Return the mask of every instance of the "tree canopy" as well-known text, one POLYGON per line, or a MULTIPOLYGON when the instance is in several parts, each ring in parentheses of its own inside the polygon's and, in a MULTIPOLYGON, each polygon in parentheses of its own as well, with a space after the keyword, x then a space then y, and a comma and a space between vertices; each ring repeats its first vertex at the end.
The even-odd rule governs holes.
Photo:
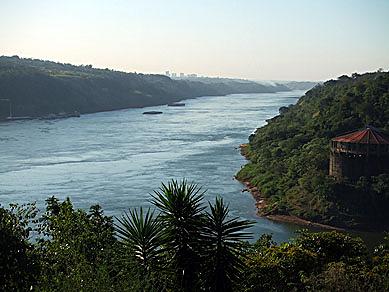
POLYGON ((326 232, 314 233, 303 230, 288 242, 276 244, 270 235, 264 234, 254 243, 246 242, 252 235, 249 230, 251 222, 230 216, 228 205, 219 197, 206 208, 199 187, 195 184, 173 181, 163 185, 154 195, 155 210, 132 209, 115 219, 104 215, 102 208, 96 204, 87 211, 75 209, 69 198, 61 201, 54 197, 46 199, 46 212, 38 212, 34 204, 12 205, 8 208, 0 207, 0 291, 7 291, 246 291, 387 291, 389 287, 389 241, 388 237, 373 250, 368 250, 361 239, 337 232, 326 232), (186 213, 170 208, 179 204, 186 213))
POLYGON ((267 125, 258 129, 249 138, 249 146, 245 151, 250 161, 237 175, 240 180, 249 181, 259 189, 261 194, 267 200, 267 207, 261 210, 262 214, 284 214, 295 215, 313 221, 345 227, 362 228, 386 228, 389 221, 389 174, 383 174, 373 177, 362 177, 356 182, 346 181, 336 181, 328 176, 330 146, 330 139, 345 132, 358 129, 371 125, 385 131, 389 131, 389 72, 376 72, 360 75, 342 76, 337 80, 331 80, 316 86, 299 99, 296 105, 282 108, 279 116, 269 120, 267 125))

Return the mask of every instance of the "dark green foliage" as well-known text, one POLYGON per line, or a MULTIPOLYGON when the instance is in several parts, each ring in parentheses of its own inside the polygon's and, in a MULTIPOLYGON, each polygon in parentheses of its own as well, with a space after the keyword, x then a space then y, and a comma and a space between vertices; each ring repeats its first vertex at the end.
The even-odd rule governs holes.
MULTIPOLYGON (((235 93, 248 93, 285 91, 290 89, 282 85, 264 85, 249 81, 224 79, 209 80, 197 79, 201 81, 187 80, 174 80, 162 75, 149 75, 134 73, 127 73, 105 69, 95 69, 90 66, 77 66, 33 59, 24 59, 17 57, 2 57, 0 59, 0 99, 11 99, 14 116, 42 116, 50 113, 71 112, 77 111, 84 113, 166 104, 188 98, 208 95, 223 95, 235 93)), ((8 115, 9 109, 8 102, 0 101, 0 120, 8 115)))
POLYGON ((154 212, 151 212, 149 208, 145 215, 141 207, 139 213, 134 210, 130 210, 128 215, 126 212, 122 217, 117 219, 120 224, 116 224, 116 230, 120 239, 122 244, 131 251, 131 253, 135 255, 135 259, 146 272, 154 265, 157 265, 160 260, 160 255, 163 250, 160 248, 164 243, 164 238, 163 227, 160 221, 156 218, 154 218, 154 212))
POLYGON ((335 232, 321 234, 313 234, 303 233, 300 237, 296 239, 296 243, 301 245, 310 250, 315 250, 318 255, 318 260, 319 273, 312 274, 304 280, 308 291, 355 291, 359 292, 370 291, 388 291, 389 287, 389 266, 387 260, 389 254, 385 243, 379 246, 375 250, 372 257, 368 254, 365 246, 359 238, 355 238, 335 232))
POLYGON ((389 131, 389 72, 378 72, 358 75, 340 77, 337 81, 331 80, 310 90, 293 106, 281 109, 281 115, 271 119, 267 125, 258 129, 249 139, 249 146, 246 153, 250 161, 238 174, 239 180, 248 180, 258 187, 262 195, 266 197, 268 202, 267 208, 261 211, 265 214, 273 213, 294 215, 318 222, 335 225, 359 228, 384 228, 388 226, 389 218, 388 174, 370 178, 362 177, 359 182, 337 181, 328 176, 330 139, 345 132, 362 128, 367 125, 372 125, 385 131, 389 131))
MULTIPOLYGON (((251 249, 248 253, 248 258, 247 262, 248 268, 245 275, 244 291, 373 291, 387 291, 389 275, 377 270, 377 265, 366 251, 366 247, 360 239, 336 232, 327 232, 315 233, 301 232, 298 237, 290 242, 279 245, 272 243, 270 238, 262 237, 251 249)), ((385 256, 380 255, 376 259, 384 260, 385 256)), ((387 271, 389 266, 378 265, 387 271)))
POLYGON ((173 180, 166 185, 164 183, 159 190, 154 192, 152 203, 157 207, 160 212, 160 219, 165 228, 165 232, 167 239, 166 247, 171 257, 172 264, 173 268, 176 272, 177 287, 185 291, 196 290, 196 284, 199 282, 197 278, 200 266, 200 237, 204 219, 203 211, 205 207, 202 205, 203 193, 197 185, 188 183, 184 179, 181 183, 173 180))
POLYGON ((128 268, 134 270, 133 277, 137 279, 136 283, 139 283, 139 287, 131 287, 135 290, 144 291, 160 291, 163 287, 167 285, 164 275, 161 271, 169 268, 165 262, 164 251, 163 247, 166 242, 166 238, 164 232, 162 223, 149 208, 144 215, 143 208, 140 208, 139 212, 130 209, 129 213, 124 213, 121 218, 117 218, 116 230, 121 241, 122 249, 122 263, 128 268))
POLYGON ((324 271, 317 275, 313 275, 305 280, 306 289, 307 291, 346 292, 350 291, 357 292, 382 291, 388 291, 388 286, 384 284, 385 279, 377 273, 372 273, 369 271, 370 267, 350 266, 342 262, 333 262, 328 264, 324 271))
POLYGON ((0 206, 0 291, 28 291, 31 287, 35 287, 36 279, 39 272, 38 265, 38 261, 32 244, 28 241, 31 230, 29 226, 36 215, 37 211, 34 204, 22 205, 24 206, 11 205, 10 209, 5 209, 0 206))
POLYGON ((213 291, 231 291, 239 280, 244 267, 244 251, 243 240, 249 239, 252 235, 244 231, 252 224, 248 221, 228 217, 229 210, 222 199, 217 199, 214 205, 209 204, 210 212, 203 213, 205 207, 202 205, 203 193, 197 185, 188 183, 184 180, 180 182, 172 180, 167 184, 163 184, 159 190, 154 193, 152 202, 160 214, 154 218, 153 213, 149 210, 144 214, 142 209, 138 212, 130 210, 130 216, 126 214, 122 216, 117 227, 117 232, 128 252, 129 259, 133 259, 138 263, 141 274, 139 281, 148 286, 148 290, 161 290, 162 287, 169 287, 175 291, 196 291, 200 290, 213 291), (165 286, 158 279, 164 278, 165 274, 165 286))
POLYGON ((382 283, 382 284, 385 288, 385 291, 389 291, 389 235, 387 232, 386 235, 384 239, 384 242, 375 249, 374 252, 372 260, 373 268, 372 272, 377 274, 381 276, 380 279, 382 283))
POLYGON ((306 250, 316 253, 319 262, 322 266, 331 262, 340 261, 359 260, 365 257, 367 253, 366 247, 360 238, 356 238, 334 231, 325 233, 325 237, 320 233, 310 233, 306 231, 299 232, 300 236, 293 242, 297 245, 306 250))
POLYGON ((315 272, 317 260, 317 254, 292 243, 285 243, 278 245, 271 241, 271 236, 262 236, 252 247, 248 252, 247 259, 247 267, 244 279, 244 291, 295 291, 303 290, 304 285, 302 281, 301 277, 310 273, 315 272))
POLYGON ((228 206, 219 198, 205 210, 202 204, 202 191, 195 185, 184 182, 171 181, 154 193, 154 202, 157 208, 155 213, 149 209, 145 212, 132 210, 122 216, 116 223, 117 239, 112 218, 105 216, 99 205, 92 206, 88 212, 75 209, 69 199, 62 202, 54 197, 48 198, 46 212, 38 218, 34 205, 19 206, 13 205, 8 209, 0 208, 0 291, 6 291, 219 291, 389 291, 389 237, 369 253, 361 240, 342 233, 333 232, 310 233, 302 230, 296 238, 287 243, 276 244, 270 235, 263 234, 254 245, 244 241, 252 235, 246 230, 252 223, 229 216, 228 206), (185 279, 188 269, 192 278, 185 279), (30 240, 33 231, 35 240, 30 240), (193 265, 189 267, 190 260, 193 265))
POLYGON ((206 221, 203 230, 204 235, 203 244, 203 255, 205 259, 202 270, 204 286, 205 290, 210 291, 233 291, 234 285, 240 281, 242 272, 244 271, 245 266, 242 260, 244 256, 243 241, 251 238, 251 233, 244 231, 253 224, 246 220, 239 220, 239 218, 228 218, 229 211, 222 198, 216 198, 215 205, 209 204, 210 211, 206 215, 206 221))
MULTIPOLYGON (((42 272, 39 282, 40 287, 45 290, 64 291, 68 290, 75 291, 85 290, 89 291, 105 283, 109 285, 111 275, 109 270, 112 263, 112 250, 116 243, 113 225, 112 218, 104 216, 100 206, 92 206, 88 214, 82 210, 74 210, 69 198, 61 203, 54 197, 47 200, 47 209, 41 221, 40 229, 44 236, 39 241, 37 245, 38 251, 41 257, 41 266, 42 272), (96 283, 95 277, 99 279, 100 283, 96 283)), ((110 286, 103 286, 107 289, 110 286)))

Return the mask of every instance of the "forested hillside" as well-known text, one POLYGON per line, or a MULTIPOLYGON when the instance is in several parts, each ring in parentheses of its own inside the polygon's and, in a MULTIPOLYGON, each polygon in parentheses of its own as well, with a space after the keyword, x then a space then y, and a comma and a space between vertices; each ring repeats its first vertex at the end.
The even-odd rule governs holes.
POLYGON ((361 228, 380 228, 387 227, 389 222, 389 174, 384 174, 374 177, 362 177, 356 182, 346 181, 336 181, 328 175, 330 139, 342 133, 371 125, 385 131, 389 131, 389 72, 376 72, 360 75, 342 76, 335 80, 331 80, 310 90, 293 106, 280 108, 280 115, 270 120, 266 126, 258 129, 249 139, 247 154, 250 161, 238 174, 238 178, 243 181, 248 181, 257 186, 267 202, 267 206, 261 210, 262 215, 279 214, 294 215, 317 222, 341 226, 361 228))
MULTIPOLYGON (((136 107, 141 107, 165 104, 187 98, 210 95, 223 95, 237 93, 253 93, 285 91, 290 89, 282 85, 264 85, 249 81, 242 81, 223 79, 210 82, 202 82, 194 80, 173 80, 163 75, 148 75, 137 73, 127 73, 105 69, 94 69, 91 65, 77 66, 33 59, 22 59, 16 56, 8 57, 2 56, 0 60, 0 99, 11 99, 14 116, 39 116, 53 113, 78 111, 82 113, 86 113, 136 107)), ((8 116, 9 103, 5 101, 0 101, 0 118, 8 116)))

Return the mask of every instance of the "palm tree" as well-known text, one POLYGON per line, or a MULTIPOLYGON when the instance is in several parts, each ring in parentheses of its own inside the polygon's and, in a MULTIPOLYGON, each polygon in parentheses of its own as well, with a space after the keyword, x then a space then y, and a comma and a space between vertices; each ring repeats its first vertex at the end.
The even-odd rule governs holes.
POLYGON ((152 266, 157 264, 163 251, 161 247, 164 243, 163 227, 158 219, 154 217, 154 213, 149 208, 144 215, 143 208, 140 208, 139 213, 135 210, 130 210, 129 213, 124 213, 121 218, 117 218, 119 224, 115 224, 116 230, 120 239, 122 244, 131 251, 133 257, 141 266, 144 272, 148 272, 152 266))
POLYGON ((202 275, 205 289, 208 291, 232 291, 234 284, 238 283, 240 275, 244 268, 242 258, 244 253, 242 248, 243 240, 251 239, 251 233, 244 231, 254 223, 247 220, 240 220, 237 218, 228 218, 229 211, 228 206, 224 204, 223 199, 217 198, 214 206, 209 203, 210 212, 207 212, 207 217, 203 235, 206 248, 204 254, 205 263, 202 275))
POLYGON ((204 192, 195 184, 191 184, 184 180, 180 182, 173 180, 166 185, 163 183, 160 189, 154 192, 152 203, 159 209, 160 213, 159 217, 164 226, 165 232, 167 239, 166 247, 171 257, 171 263, 176 275, 176 290, 180 290, 189 291, 196 290, 198 270, 200 265, 199 244, 201 230, 204 220, 204 215, 202 212, 205 208, 202 204, 203 196, 204 192))

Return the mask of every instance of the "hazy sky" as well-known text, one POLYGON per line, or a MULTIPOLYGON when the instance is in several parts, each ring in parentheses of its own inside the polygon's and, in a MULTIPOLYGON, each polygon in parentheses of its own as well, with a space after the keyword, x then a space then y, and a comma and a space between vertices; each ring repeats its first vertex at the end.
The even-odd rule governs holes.
POLYGON ((0 0, 0 55, 16 55, 79 64, 92 64, 96 67, 105 67, 128 71, 161 73, 166 70, 207 75, 270 80, 323 80, 336 77, 345 73, 373 71, 379 68, 389 69, 389 0, 305 0, 286 0, 282 1, 268 0, 194 0, 190 1, 182 0, 131 1, 119 0, 68 0, 58 1, 36 0, 0 0))

